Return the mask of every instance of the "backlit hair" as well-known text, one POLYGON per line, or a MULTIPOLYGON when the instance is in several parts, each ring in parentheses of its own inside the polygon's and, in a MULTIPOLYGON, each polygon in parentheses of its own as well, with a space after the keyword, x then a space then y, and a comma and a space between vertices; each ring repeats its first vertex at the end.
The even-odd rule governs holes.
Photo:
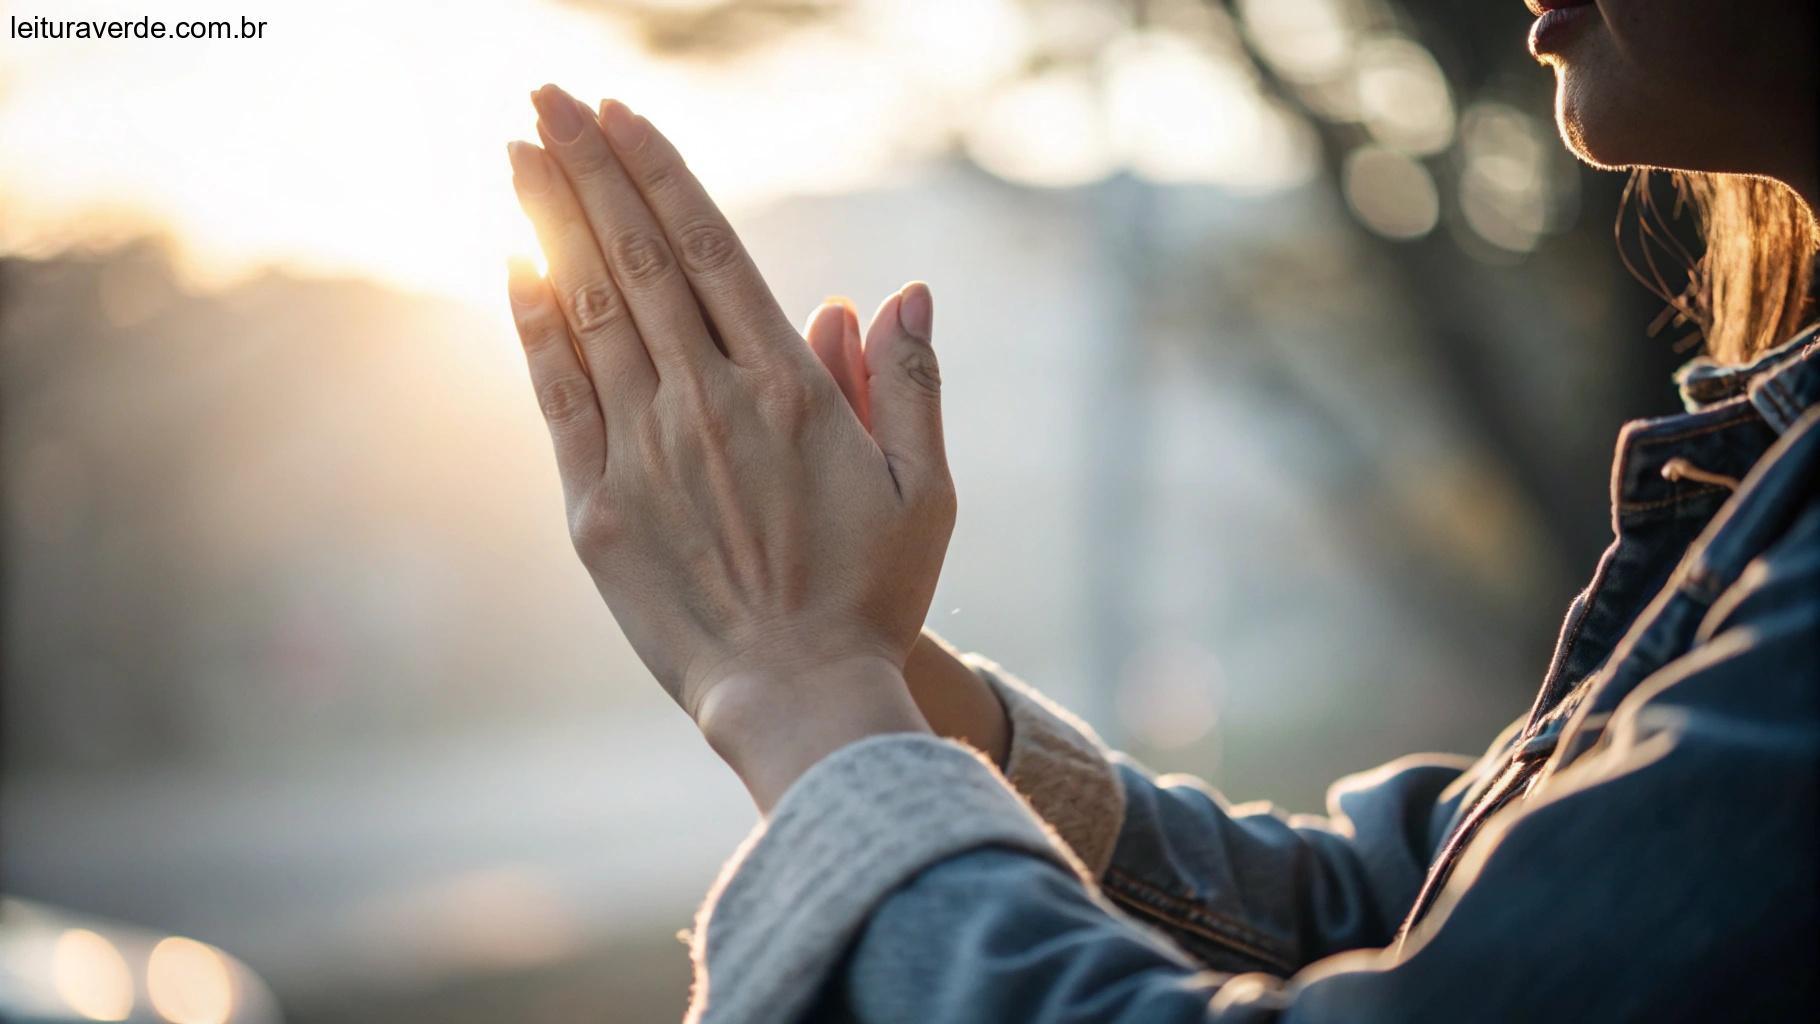
POLYGON ((1741 363, 1787 340, 1806 324, 1809 317, 1816 247, 1820 240, 1813 215, 1792 188, 1768 179, 1743 175, 1672 172, 1673 205, 1665 214, 1654 195, 1651 171, 1638 170, 1625 189, 1624 208, 1637 210, 1637 253, 1634 257, 1623 245, 1624 214, 1618 225, 1621 254, 1635 276, 1670 305, 1656 330, 1668 323, 1691 326, 1711 357, 1723 363, 1741 363), (1705 249, 1697 259, 1677 236, 1672 222, 1691 212, 1705 249), (1669 285, 1661 267, 1662 258, 1677 265, 1675 271, 1686 275, 1686 285, 1678 291, 1669 285))

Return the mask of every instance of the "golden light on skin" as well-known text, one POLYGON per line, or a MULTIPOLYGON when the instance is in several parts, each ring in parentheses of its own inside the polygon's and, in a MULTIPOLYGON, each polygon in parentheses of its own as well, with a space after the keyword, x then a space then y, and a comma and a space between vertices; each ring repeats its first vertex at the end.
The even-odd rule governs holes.
POLYGON ((52 956, 52 984, 59 997, 81 1018, 96 1021, 124 1021, 132 1013, 134 1002, 134 982, 127 963, 113 943, 92 930, 76 928, 63 931, 54 944, 52 956))
POLYGON ((147 965, 147 991, 153 1006, 170 1024, 225 1024, 232 1012, 234 999, 232 977, 225 962, 211 947, 184 937, 170 937, 160 941, 152 950, 147 965))

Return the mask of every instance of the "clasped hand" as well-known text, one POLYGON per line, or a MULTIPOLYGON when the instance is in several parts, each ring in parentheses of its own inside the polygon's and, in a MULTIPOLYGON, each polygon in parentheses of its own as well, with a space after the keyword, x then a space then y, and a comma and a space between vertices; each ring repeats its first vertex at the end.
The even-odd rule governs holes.
POLYGON ((533 95, 542 145, 510 144, 515 190, 537 233, 549 267, 547 281, 526 264, 513 264, 511 306, 554 447, 574 544, 608 606, 643 662, 767 808, 817 758, 865 734, 925 729, 900 674, 927 611, 954 519, 955 501, 943 445, 930 293, 912 283, 883 304, 860 345, 814 352, 785 316, 736 234, 672 146, 646 119, 609 100, 596 113, 551 85, 533 95))

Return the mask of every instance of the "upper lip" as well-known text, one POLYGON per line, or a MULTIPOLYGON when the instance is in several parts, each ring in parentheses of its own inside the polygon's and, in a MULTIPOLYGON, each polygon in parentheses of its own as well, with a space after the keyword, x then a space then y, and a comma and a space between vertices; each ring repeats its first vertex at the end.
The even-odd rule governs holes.
POLYGON ((1524 0, 1526 6, 1533 15, 1539 17, 1551 10, 1593 5, 1597 0, 1524 0))

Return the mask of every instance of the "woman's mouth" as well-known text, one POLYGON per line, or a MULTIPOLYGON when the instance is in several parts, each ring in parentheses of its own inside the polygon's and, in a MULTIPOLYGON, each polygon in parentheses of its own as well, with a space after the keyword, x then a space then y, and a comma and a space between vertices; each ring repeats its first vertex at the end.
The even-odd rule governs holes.
POLYGON ((1586 21, 1597 12, 1595 0, 1525 0, 1526 6, 1538 17, 1529 34, 1529 50, 1538 59, 1559 53, 1561 48, 1577 29, 1578 25, 1586 21))

